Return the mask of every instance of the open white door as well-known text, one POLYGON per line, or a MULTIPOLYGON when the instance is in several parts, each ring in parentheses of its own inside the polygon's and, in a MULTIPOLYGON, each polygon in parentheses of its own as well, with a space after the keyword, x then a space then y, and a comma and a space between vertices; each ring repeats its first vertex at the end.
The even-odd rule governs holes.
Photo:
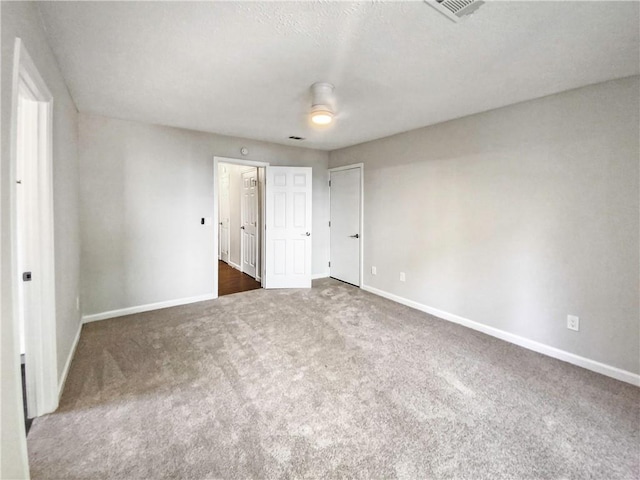
POLYGON ((268 166, 266 170, 266 216, 265 241, 266 253, 265 288, 311 288, 312 243, 311 236, 312 214, 312 167, 276 167, 268 166))
POLYGON ((255 168, 251 171, 242 173, 241 222, 241 260, 242 272, 256 279, 257 269, 258 239, 258 182, 257 169, 255 168))

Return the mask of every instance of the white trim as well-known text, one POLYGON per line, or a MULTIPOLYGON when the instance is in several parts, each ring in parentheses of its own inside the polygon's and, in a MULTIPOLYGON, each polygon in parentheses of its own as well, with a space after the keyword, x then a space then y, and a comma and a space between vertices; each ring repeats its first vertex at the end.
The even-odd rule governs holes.
MULTIPOLYGON (((11 218, 10 246, 11 250, 11 270, 12 274, 9 281, 9 287, 11 291, 11 309, 9 321, 12 325, 13 335, 12 341, 14 349, 13 355, 14 365, 13 372, 9 372, 5 375, 7 368, 3 359, 3 376, 2 383, 13 382, 14 397, 8 406, 6 401, 2 406, 3 410, 14 412, 20 418, 16 419, 18 433, 15 445, 18 453, 15 463, 19 468, 20 472, 28 477, 29 473, 29 466, 27 450, 25 423, 23 416, 23 400, 21 380, 21 349, 19 331, 20 326, 16 302, 16 279, 14 275, 16 268, 13 263, 17 263, 14 226, 14 219, 11 218)), ((17 108, 20 58, 19 53, 21 40, 16 38, 14 52, 12 74, 12 87, 10 135, 10 178, 15 178, 18 115, 17 108)), ((10 215, 14 216, 16 192, 14 183, 10 182, 12 184, 9 188, 10 206, 10 215)), ((3 237, 0 242, 6 241, 3 237)))
POLYGON ((418 310, 489 335, 525 348, 607 376, 640 387, 640 375, 609 365, 593 360, 517 335, 450 313, 407 299, 364 284, 361 288, 366 291, 418 310))
POLYGON ((229 259, 228 265, 241 272, 242 272, 242 266, 235 263, 234 263, 230 260, 229 259))
POLYGON ((58 400, 60 400, 63 392, 73 358, 75 354, 80 337, 83 323, 81 321, 78 325, 78 329, 66 362, 64 368, 62 376, 59 381, 58 390, 58 400))
POLYGON ((330 274, 329 272, 326 272, 318 274, 313 274, 311 278, 314 280, 325 278, 327 278, 331 275, 330 274))
POLYGON ((115 310, 82 316, 82 324, 118 317, 161 309, 189 304, 198 302, 211 300, 217 298, 217 297, 212 294, 206 294, 204 295, 196 296, 149 304, 115 310))
POLYGON ((256 161, 250 160, 227 157, 214 156, 214 160, 220 163, 228 163, 238 165, 253 167, 265 167, 270 165, 269 162, 256 161))
MULTIPOLYGON (((239 159, 227 157, 213 156, 213 163, 213 216, 214 236, 213 240, 214 244, 214 251, 218 251, 219 224, 218 199, 218 163, 226 163, 256 167, 265 167, 270 166, 268 162, 239 159)), ((214 280, 212 290, 213 298, 218 298, 218 269, 214 267, 214 280)), ((263 255, 261 259, 261 269, 264 264, 266 255, 263 255)), ((262 202, 264 205, 264 187, 260 193, 262 197, 262 202)), ((265 225, 265 217, 263 216, 261 225, 265 225)), ((233 266, 231 262, 229 257, 229 264, 233 266)), ((241 271, 241 268, 237 268, 241 271)))
MULTIPOLYGON (((331 173, 358 168, 360 169, 360 226, 359 224, 360 236, 359 240, 360 244, 359 260, 360 266, 359 278, 360 289, 364 284, 364 242, 365 238, 364 231, 364 163, 357 163, 354 164, 328 169, 329 182, 331 179, 331 173)), ((331 188, 329 188, 329 215, 331 212, 331 188)), ((331 253, 330 251, 329 262, 331 258, 331 253)))
MULTIPOLYGON (((58 382, 57 359, 54 239, 52 154, 53 144, 52 136, 53 98, 37 68, 20 39, 16 37, 14 49, 11 134, 10 189, 11 280, 14 323, 19 317, 21 305, 18 282, 20 277, 18 257, 18 229, 16 184, 17 148, 16 144, 19 94, 19 85, 22 81, 30 91, 30 96, 37 102, 38 128, 38 155, 35 176, 37 183, 37 199, 32 206, 33 216, 30 220, 35 227, 36 254, 31 262, 34 279, 38 276, 39 281, 32 286, 38 308, 34 310, 25 324, 26 338, 26 360, 32 373, 27 376, 28 391, 34 392, 29 402, 34 408, 29 412, 37 416, 55 411, 58 405, 58 382)), ((21 348, 16 344, 18 353, 21 348)))
POLYGON ((334 172, 340 171, 347 170, 355 168, 362 168, 364 167, 364 163, 355 163, 357 164, 352 164, 328 169, 329 173, 330 172, 336 171, 334 172))

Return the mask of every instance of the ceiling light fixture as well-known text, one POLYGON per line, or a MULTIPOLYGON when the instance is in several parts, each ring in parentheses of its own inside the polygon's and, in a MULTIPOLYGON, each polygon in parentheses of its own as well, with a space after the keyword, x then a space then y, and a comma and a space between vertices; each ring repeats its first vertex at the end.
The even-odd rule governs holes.
POLYGON ((321 126, 325 126, 331 123, 335 115, 333 104, 334 103, 333 94, 334 86, 331 84, 322 82, 318 82, 311 85, 312 103, 310 115, 311 121, 315 124, 321 126))

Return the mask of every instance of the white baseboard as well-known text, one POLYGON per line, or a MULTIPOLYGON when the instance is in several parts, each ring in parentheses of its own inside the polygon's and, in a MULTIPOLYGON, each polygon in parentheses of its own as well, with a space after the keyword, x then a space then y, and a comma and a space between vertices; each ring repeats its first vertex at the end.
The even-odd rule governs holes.
POLYGON ((64 368, 62 376, 59 381, 58 390, 58 401, 60 401, 64 388, 73 358, 75 354, 80 337, 83 324, 83 322, 79 322, 78 329, 76 334, 64 368))
POLYGON ((205 295, 197 296, 144 305, 109 311, 95 314, 87 315, 82 317, 82 322, 85 323, 119 317, 132 314, 139 313, 188 304, 215 299, 217 297, 212 294, 207 294, 205 295))
POLYGON ((312 276, 312 280, 320 279, 322 278, 326 278, 330 276, 330 274, 329 272, 325 272, 323 273, 317 274, 313 274, 312 276))
POLYGON ((242 272, 242 268, 241 266, 230 261, 227 263, 232 267, 242 272))
POLYGON ((362 289, 371 293, 435 316, 442 319, 447 320, 525 348, 581 367, 640 387, 640 375, 590 359, 535 341, 453 314, 389 293, 363 284, 362 289))

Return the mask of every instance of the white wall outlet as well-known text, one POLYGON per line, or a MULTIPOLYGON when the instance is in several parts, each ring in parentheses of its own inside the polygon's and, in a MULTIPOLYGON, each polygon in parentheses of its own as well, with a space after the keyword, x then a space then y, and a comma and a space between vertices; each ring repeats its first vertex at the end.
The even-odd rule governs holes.
POLYGON ((567 328, 575 331, 579 331, 579 316, 569 315, 567 317, 567 328))
POLYGON ((405 282, 406 280, 405 272, 400 272, 400 280, 401 282, 405 282))
POLYGON ((375 266, 372 266, 371 269, 371 274, 373 275, 377 275, 377 270, 375 266))

